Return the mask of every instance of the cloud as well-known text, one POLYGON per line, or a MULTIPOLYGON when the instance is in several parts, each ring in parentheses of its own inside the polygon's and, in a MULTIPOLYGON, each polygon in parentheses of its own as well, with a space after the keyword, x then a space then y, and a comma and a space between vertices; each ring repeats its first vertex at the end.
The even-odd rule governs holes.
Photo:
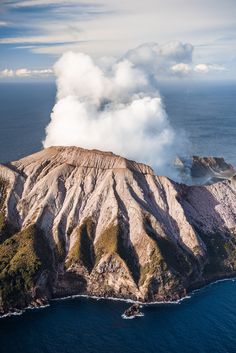
POLYGON ((5 69, 1 71, 0 72, 0 77, 14 77, 15 72, 13 70, 9 69, 5 69))
MULTIPOLYGON (((174 130, 169 122, 162 99, 157 88, 158 83, 156 79, 158 72, 151 73, 152 66, 159 69, 159 65, 155 66, 156 52, 152 50, 153 46, 147 45, 142 53, 147 55, 141 56, 139 47, 139 56, 135 55, 134 51, 127 53, 118 60, 97 61, 96 63, 90 56, 83 53, 67 52, 57 62, 54 67, 57 80, 57 101, 51 114, 51 120, 46 129, 46 137, 44 143, 44 147, 55 145, 74 145, 86 148, 96 148, 102 150, 108 150, 135 160, 151 164, 159 174, 167 174, 173 176, 172 163, 177 155, 186 154, 186 140, 183 133, 174 130), (136 63, 132 62, 135 57, 136 63)), ((169 62, 175 62, 179 56, 182 60, 184 54, 179 55, 179 49, 182 43, 165 46, 165 50, 158 49, 160 56, 169 58, 169 62), (174 46, 178 53, 174 53, 174 46)))
MULTIPOLYGON (((15 38, 19 44, 21 39, 30 44, 35 39, 37 43, 58 43, 61 37, 62 44, 57 47, 57 54, 65 52, 64 44, 75 40, 73 28, 79 27, 80 33, 76 38, 77 41, 86 41, 90 43, 86 48, 86 53, 100 55, 103 51, 103 55, 115 55, 122 52, 143 42, 158 40, 164 42, 174 38, 185 38, 185 41, 196 43, 198 54, 204 50, 199 46, 203 43, 212 43, 219 37, 223 38, 230 34, 235 32, 235 21, 236 11, 235 0, 216 1, 208 0, 191 0, 187 1, 181 0, 147 0, 143 3, 132 0, 119 2, 111 0, 93 0, 89 2, 74 0, 35 0, 11 1, 2 0, 0 8, 5 8, 8 12, 6 17, 13 23, 17 23, 17 30, 13 28, 9 35, 6 31, 4 37, 5 43, 12 43, 10 38, 15 38), (95 43, 101 43, 94 48, 95 43), (22 21, 23 15, 26 20, 22 21), (171 26, 166 25, 171 22, 171 26)), ((49 45, 42 48, 43 53, 51 55, 54 47, 49 45)), ((232 47, 229 42, 226 49, 232 52, 232 47)), ((212 51, 208 44, 206 51, 212 51)), ((212 62, 207 56, 207 61, 212 62)))
POLYGON ((214 71, 221 71, 225 70, 225 67, 221 65, 200 63, 196 64, 193 61, 194 46, 190 43, 184 43, 180 41, 172 41, 165 44, 151 43, 146 43, 135 48, 127 52, 124 57, 126 58, 135 65, 143 69, 156 79, 175 77, 187 77, 191 75, 203 74, 207 74, 214 71))
POLYGON ((61 5, 66 6, 73 4, 78 4, 78 0, 38 0, 26 0, 24 1, 8 2, 4 2, 7 4, 7 3, 12 7, 33 7, 44 6, 57 5, 61 5))
MULTIPOLYGON (((120 67, 119 72, 121 71, 121 66, 124 73, 122 79, 125 79, 126 70, 129 71, 130 65, 134 66, 132 72, 143 77, 143 71, 147 77, 148 75, 147 81, 155 85, 157 81, 163 78, 170 78, 177 77, 181 78, 206 74, 213 72, 221 72, 227 69, 222 65, 206 63, 193 63, 193 54, 194 48, 192 44, 178 41, 173 41, 165 44, 151 43, 145 43, 125 53, 121 58, 118 67, 120 67), (135 73, 138 68, 139 72, 135 73)), ((17 70, 7 69, 0 71, 0 77, 36 77, 53 75, 53 69, 45 69, 35 70, 27 68, 22 68, 17 70)), ((117 60, 113 57, 102 57, 97 59, 98 65, 106 69, 117 60)), ((25 46, 30 48, 37 53, 44 51, 42 46, 29 46, 25 46)), ((68 51, 72 51, 77 48, 78 43, 67 44, 68 51)), ((51 54, 60 53, 59 45, 54 45, 51 54)), ((85 47, 89 43, 85 42, 80 44, 80 46, 85 47)), ((137 80, 134 76, 133 80, 137 82, 137 80)), ((19 45, 18 49, 22 49, 19 45)))
POLYGON ((80 51, 85 47, 87 46, 88 42, 84 42, 78 41, 79 42, 69 43, 62 43, 51 45, 43 45, 31 46, 31 52, 35 53, 36 54, 49 54, 55 56, 61 55, 63 53, 69 51, 73 51, 75 52, 80 51))
POLYGON ((191 66, 189 64, 183 63, 179 63, 174 65, 170 67, 170 69, 172 73, 178 75, 182 76, 182 75, 184 76, 189 74, 192 70, 191 66))
POLYGON ((126 58, 136 65, 143 67, 147 66, 150 72, 157 72, 159 73, 168 71, 171 66, 181 63, 192 63, 193 46, 189 43, 185 43, 178 41, 171 41, 167 43, 162 45, 155 43, 146 43, 138 47, 127 52, 125 56, 126 58))
MULTIPOLYGON (((231 78, 235 77, 236 69, 234 55, 236 48, 235 34, 236 24, 235 20, 236 14, 236 0, 215 1, 209 0, 177 0, 147 0, 143 2, 132 0, 127 1, 101 0, 84 1, 76 0, 2 0, 0 8, 1 21, 5 26, 0 26, 2 30, 0 46, 1 54, 1 68, 6 67, 11 61, 12 65, 29 66, 30 60, 34 67, 41 65, 40 61, 43 57, 45 65, 51 65, 54 56, 58 56, 69 50, 85 52, 93 57, 120 55, 130 48, 136 47, 145 42, 167 42, 172 39, 183 39, 189 43, 194 43, 194 54, 195 66, 199 63, 216 63, 226 65, 228 72, 218 70, 218 77, 231 78), (16 57, 14 49, 21 47, 21 63, 15 63, 16 57)), ((187 73, 183 66, 170 69, 179 63, 188 64, 189 62, 175 58, 169 65, 169 75, 181 77, 188 75, 195 75, 195 77, 203 77, 200 71, 187 73)), ((168 56, 163 47, 163 55, 168 56)), ((163 71, 167 70, 167 66, 163 65, 163 71)), ((209 69, 208 74, 214 71, 209 69)), ((188 54, 191 56, 191 49, 188 54)))
POLYGON ((193 71, 204 74, 208 73, 212 71, 225 71, 226 69, 223 65, 209 64, 198 64, 194 66, 193 71))
POLYGON ((20 78, 29 77, 42 77, 49 76, 53 74, 53 70, 51 69, 36 69, 34 70, 25 68, 21 68, 19 69, 14 70, 12 69, 5 69, 1 71, 0 72, 0 78, 9 78, 16 77, 20 78))
POLYGON ((0 27, 4 27, 8 25, 8 23, 4 21, 0 21, 0 27))
POLYGON ((1 38, 0 40, 0 44, 17 44, 32 43, 36 44, 45 43, 43 44, 50 43, 60 43, 65 44, 68 42, 66 41, 77 42, 75 41, 71 41, 71 36, 69 36, 65 34, 61 36, 59 34, 52 36, 47 35, 41 36, 35 36, 19 37, 1 38))
POLYGON ((37 50, 37 46, 40 44, 44 46, 44 50, 48 49, 49 55, 56 44, 63 52, 63 46, 79 43, 82 39, 80 37, 85 35, 81 25, 86 25, 86 23, 97 18, 108 15, 109 10, 105 10, 105 6, 98 1, 93 1, 88 3, 75 0, 52 0, 46 1, 42 0, 8 1, 3 1, 3 8, 6 12, 5 17, 12 19, 11 24, 0 39, 0 44, 5 45, 4 50, 8 46, 31 44, 31 47, 25 48, 29 51, 37 50))
POLYGON ((178 76, 183 77, 196 74, 207 74, 218 71, 225 71, 226 69, 223 65, 209 64, 202 63, 194 65, 195 64, 191 64, 179 63, 180 64, 173 65, 170 69, 170 71, 174 74, 178 76))

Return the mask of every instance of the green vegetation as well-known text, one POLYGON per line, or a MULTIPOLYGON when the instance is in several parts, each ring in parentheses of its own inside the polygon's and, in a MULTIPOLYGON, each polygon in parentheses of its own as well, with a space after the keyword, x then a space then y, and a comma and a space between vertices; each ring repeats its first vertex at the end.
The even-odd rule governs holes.
POLYGON ((0 233, 1 235, 4 230, 6 226, 6 220, 5 213, 4 211, 0 211, 0 233))
POLYGON ((149 260, 149 262, 142 267, 141 266, 140 275, 140 279, 139 284, 141 287, 144 283, 147 277, 151 277, 156 273, 158 269, 162 269, 165 265, 162 254, 161 253, 156 243, 152 240, 150 240, 152 243, 153 247, 149 260))
POLYGON ((131 276, 136 283, 138 283, 140 275, 140 270, 138 261, 135 255, 134 249, 133 249, 132 245, 128 246, 127 244, 124 244, 124 233, 121 228, 121 221, 116 225, 111 223, 105 231, 100 235, 98 240, 96 243, 96 247, 95 251, 96 257, 96 263, 98 263, 101 258, 104 254, 110 254, 108 255, 116 254, 123 260, 126 265, 131 276))
POLYGON ((149 238, 153 246, 153 248, 149 261, 146 265, 141 268, 140 285, 144 283, 146 278, 149 274, 151 276, 158 271, 164 273, 168 268, 179 277, 179 274, 184 275, 188 275, 191 271, 191 262, 190 255, 188 255, 173 242, 166 238, 158 236, 152 226, 150 220, 146 217, 144 220, 144 227, 149 238))
POLYGON ((65 258, 66 254, 66 247, 64 238, 60 237, 59 236, 58 242, 56 244, 55 252, 56 258, 58 262, 63 262, 65 258))
POLYGON ((1 178, 0 179, 0 244, 4 241, 11 235, 16 232, 15 228, 9 223, 6 216, 5 205, 6 194, 7 186, 7 181, 6 181, 1 178))
POLYGON ((89 272, 91 271, 94 265, 94 255, 92 231, 93 225, 91 220, 87 219, 84 223, 79 229, 77 235, 77 237, 75 243, 69 253, 67 262, 66 263, 66 268, 70 267, 73 263, 77 263, 82 265, 86 267, 89 272))
POLYGON ((165 238, 158 238, 157 241, 161 253, 168 267, 173 269, 177 272, 181 274, 186 275, 190 273, 191 272, 191 268, 192 266, 189 257, 191 255, 187 255, 184 251, 180 249, 179 245, 177 246, 176 244, 165 238))
POLYGON ((19 302, 33 287, 40 273, 45 269, 50 269, 52 262, 51 253, 43 234, 36 226, 31 226, 26 229, 16 234, 3 242, 0 246, 0 306, 5 307, 10 307, 19 302))
POLYGON ((4 179, 0 177, 0 210, 2 210, 2 208, 3 208, 6 196, 7 183, 4 179))
POLYGON ((3 241, 1 240, 5 240, 7 231, 7 224, 6 217, 4 209, 3 209, 6 196, 6 189, 7 185, 5 181, 1 178, 0 179, 0 243, 3 241))
POLYGON ((208 258, 208 262, 205 267, 205 273, 209 275, 218 273, 216 272, 235 271, 236 269, 236 239, 229 234, 224 235, 219 233, 209 234, 205 234, 201 232, 198 232, 200 236, 205 244, 207 249, 208 258))
POLYGON ((124 243, 125 241, 123 235, 124 237, 124 231, 123 233, 120 229, 118 239, 118 244, 117 251, 119 255, 123 260, 126 264, 132 277, 136 284, 140 283, 139 282, 140 276, 140 266, 139 262, 138 257, 135 250, 131 244, 128 245, 124 243))
POLYGON ((8 221, 5 214, 5 211, 1 210, 3 211, 0 211, 0 244, 2 243, 13 234, 17 231, 16 230, 8 221))
POLYGON ((118 240, 119 230, 118 225, 110 224, 106 230, 100 235, 97 242, 96 243, 95 253, 96 257, 96 263, 98 263, 101 258, 104 254, 113 254, 118 252, 118 240))

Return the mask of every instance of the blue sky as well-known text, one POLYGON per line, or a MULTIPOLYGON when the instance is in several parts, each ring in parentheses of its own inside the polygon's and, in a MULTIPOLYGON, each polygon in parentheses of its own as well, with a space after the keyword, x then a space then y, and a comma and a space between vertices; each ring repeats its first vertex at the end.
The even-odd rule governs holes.
MULTIPOLYGON (((0 10, 0 71, 6 73, 1 76, 13 77, 18 69, 19 76, 30 76, 31 72, 38 76, 50 73, 53 64, 61 54, 69 50, 86 52, 96 58, 102 56, 119 56, 128 50, 146 42, 156 42, 163 44, 173 40, 192 44, 194 48, 193 55, 193 61, 196 65, 204 63, 210 68, 214 68, 214 77, 231 79, 236 77, 236 0, 230 0, 127 0, 116 1, 112 0, 94 0, 81 2, 77 0, 2 0, 0 10)), ((207 74, 212 70, 204 70, 207 74)))

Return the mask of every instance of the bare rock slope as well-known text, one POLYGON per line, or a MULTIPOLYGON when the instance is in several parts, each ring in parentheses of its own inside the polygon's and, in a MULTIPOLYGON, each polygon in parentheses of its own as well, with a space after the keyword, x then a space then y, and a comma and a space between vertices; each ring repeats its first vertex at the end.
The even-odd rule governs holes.
POLYGON ((152 301, 175 300, 184 296, 188 291, 215 279, 234 275, 236 270, 236 182, 234 178, 205 186, 188 186, 177 183, 163 176, 156 176, 149 166, 131 161, 109 152, 90 151, 75 147, 52 147, 17 161, 0 166, 0 311, 5 312, 15 308, 41 304, 51 298, 75 294, 82 294, 128 298, 141 301, 152 301))

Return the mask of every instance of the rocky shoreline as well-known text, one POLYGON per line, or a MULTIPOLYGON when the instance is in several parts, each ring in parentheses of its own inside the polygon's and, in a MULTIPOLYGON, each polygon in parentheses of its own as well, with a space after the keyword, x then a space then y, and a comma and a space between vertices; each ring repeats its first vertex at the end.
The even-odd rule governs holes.
POLYGON ((227 277, 222 276, 212 281, 207 281, 203 284, 202 282, 201 286, 194 285, 188 293, 184 296, 176 300, 169 300, 150 302, 133 300, 128 298, 115 297, 103 296, 95 296, 87 294, 77 294, 69 296, 63 297, 57 297, 49 299, 43 303, 39 299, 38 304, 33 304, 23 308, 19 309, 13 308, 9 311, 0 313, 0 319, 6 318, 8 317, 21 315, 27 310, 32 310, 43 309, 49 307, 51 302, 54 301, 69 300, 77 298, 83 298, 97 300, 121 301, 126 303, 144 305, 159 305, 174 304, 178 304, 185 300, 187 300, 191 298, 195 291, 200 291, 203 289, 220 282, 234 280, 236 279, 236 273, 227 277))

